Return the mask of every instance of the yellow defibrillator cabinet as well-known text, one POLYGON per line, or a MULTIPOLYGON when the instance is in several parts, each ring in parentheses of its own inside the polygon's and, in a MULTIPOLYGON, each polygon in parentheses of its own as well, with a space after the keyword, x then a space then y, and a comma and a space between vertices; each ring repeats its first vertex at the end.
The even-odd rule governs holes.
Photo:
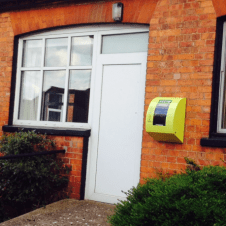
POLYGON ((186 98, 163 97, 158 97, 153 99, 150 104, 147 112, 146 119, 146 132, 156 140, 159 141, 183 143, 184 135, 185 114, 186 104, 186 98))

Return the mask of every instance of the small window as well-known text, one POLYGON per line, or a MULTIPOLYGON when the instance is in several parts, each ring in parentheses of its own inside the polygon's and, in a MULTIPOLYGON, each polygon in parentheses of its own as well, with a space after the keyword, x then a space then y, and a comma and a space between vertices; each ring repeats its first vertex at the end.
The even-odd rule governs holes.
POLYGON ((103 37, 102 44, 102 54, 106 54, 123 53, 128 53, 143 52, 147 52, 148 44, 148 40, 149 34, 146 32, 143 33, 131 34, 104 35, 103 37))

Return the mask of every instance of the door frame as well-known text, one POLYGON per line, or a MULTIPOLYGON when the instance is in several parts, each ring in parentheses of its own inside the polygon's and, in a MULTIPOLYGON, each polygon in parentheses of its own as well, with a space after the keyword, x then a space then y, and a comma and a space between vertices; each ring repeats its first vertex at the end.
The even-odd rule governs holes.
MULTIPOLYGON (((144 27, 134 28, 114 30, 104 31, 99 31, 97 40, 97 51, 96 62, 94 62, 93 74, 94 84, 94 94, 92 97, 92 104, 90 107, 93 109, 91 117, 92 124, 91 125, 91 135, 89 139, 88 155, 87 162, 86 180, 85 191, 85 199, 89 199, 98 201, 114 203, 118 202, 117 197, 113 197, 108 200, 101 198, 96 195, 94 191, 95 187, 95 176, 97 157, 98 137, 100 114, 101 101, 102 79, 102 70, 98 64, 110 64, 112 65, 121 63, 122 64, 142 64, 142 69, 141 73, 142 77, 142 81, 141 81, 143 88, 142 92, 143 98, 143 102, 141 128, 141 136, 140 151, 139 156, 141 156, 142 141, 143 123, 144 106, 145 96, 146 69, 147 57, 147 52, 134 53, 112 54, 101 54, 101 36, 107 34, 118 34, 133 33, 146 32, 150 29, 146 26, 144 27), (123 56, 123 62, 117 61, 123 56)), ((136 166, 137 170, 136 176, 140 179, 140 160, 138 165, 136 166)))

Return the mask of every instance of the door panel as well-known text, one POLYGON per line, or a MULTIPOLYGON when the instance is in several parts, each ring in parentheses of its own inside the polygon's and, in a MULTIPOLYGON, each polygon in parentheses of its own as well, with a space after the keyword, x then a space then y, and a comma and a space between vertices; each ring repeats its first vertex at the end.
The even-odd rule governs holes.
POLYGON ((141 64, 135 65, 103 65, 103 72, 102 95, 100 118, 99 137, 97 165, 95 193, 106 194, 122 197, 125 195, 120 191, 122 190, 126 191, 139 182, 139 177, 134 178, 135 162, 139 161, 140 147, 140 138, 138 129, 140 125, 139 115, 139 111, 143 111, 139 107, 139 95, 135 90, 139 90, 140 80, 141 64))
POLYGON ((96 80, 94 102, 92 125, 89 150, 86 184, 85 198, 98 201, 112 203, 116 203, 120 200, 125 200, 125 195, 120 190, 126 191, 139 183, 142 137, 145 86, 146 70, 146 63, 147 53, 134 53, 132 54, 106 54, 98 56, 96 72, 96 80))

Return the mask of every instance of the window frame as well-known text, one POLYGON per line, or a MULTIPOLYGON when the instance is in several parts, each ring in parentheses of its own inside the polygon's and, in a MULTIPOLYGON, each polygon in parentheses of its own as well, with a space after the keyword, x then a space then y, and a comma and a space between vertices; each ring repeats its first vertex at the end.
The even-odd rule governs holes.
POLYGON ((215 41, 214 63, 213 71, 212 86, 212 93, 210 123, 210 127, 209 136, 210 138, 214 137, 225 136, 226 138, 226 128, 224 132, 224 130, 220 129, 221 125, 222 115, 222 105, 223 97, 222 95, 224 86, 222 82, 224 81, 224 75, 223 70, 224 72, 225 68, 222 63, 224 62, 224 56, 226 53, 226 49, 224 53, 223 49, 225 48, 225 40, 223 43, 223 38, 225 33, 226 35, 226 30, 224 32, 224 25, 226 29, 225 22, 226 24, 226 16, 223 17, 221 17, 217 18, 216 38, 215 41))
MULTIPOLYGON (((92 119, 93 99, 95 95, 94 87, 96 66, 95 64, 98 54, 101 54, 101 36, 103 35, 132 33, 147 32, 142 25, 118 25, 114 24, 114 26, 104 25, 100 25, 77 27, 70 27, 44 31, 40 33, 31 34, 27 34, 20 36, 16 37, 14 43, 14 62, 13 69, 14 79, 12 79, 11 93, 10 106, 10 110, 9 125, 17 126, 22 127, 48 127, 53 128, 55 127, 73 129, 91 129, 92 119), (91 71, 90 93, 89 106, 88 121, 87 123, 65 122, 40 121, 22 120, 18 120, 19 106, 20 91, 21 77, 21 72, 27 68, 22 68, 22 62, 23 46, 22 44, 24 40, 36 40, 42 38, 42 61, 44 61, 44 43, 47 38, 59 38, 68 37, 68 42, 70 43, 72 37, 77 37, 85 36, 90 35, 94 36, 92 63, 92 66, 69 66, 66 81, 68 81, 69 71, 75 69, 90 69, 91 71)), ((65 104, 62 117, 66 117, 67 99, 67 95, 65 95, 64 102, 65 104)), ((57 67, 45 67, 45 70, 53 70, 57 67)), ((63 94, 67 94, 68 91, 68 84, 65 88, 67 92, 63 94)), ((29 70, 38 70, 40 69, 34 68, 29 68, 29 70)), ((70 57, 70 50, 68 47, 68 57, 70 57)), ((60 67, 56 69, 60 69, 65 70, 65 67, 60 67)), ((43 85, 43 74, 41 82, 43 85)), ((42 71, 44 70, 42 66, 42 71)), ((42 91, 40 89, 40 94, 42 91)))
POLYGON ((222 42, 221 59, 220 67, 219 78, 219 89, 218 104, 217 123, 217 128, 216 132, 221 134, 225 134, 226 133, 226 129, 222 128, 223 112, 224 101, 226 101, 226 100, 224 97, 226 89, 226 84, 225 86, 226 78, 226 67, 225 65, 226 61, 225 57, 226 57, 226 20, 223 24, 222 42))
POLYGON ((226 72, 225 64, 226 60, 225 58, 226 54, 226 16, 222 16, 217 18, 216 25, 216 36, 215 40, 214 61, 213 67, 212 88, 212 94, 210 114, 210 119, 209 138, 201 138, 200 145, 210 147, 226 147, 226 129, 221 129, 222 118, 223 92, 224 83, 226 72), (223 37, 225 37, 224 39, 223 41, 223 37))

